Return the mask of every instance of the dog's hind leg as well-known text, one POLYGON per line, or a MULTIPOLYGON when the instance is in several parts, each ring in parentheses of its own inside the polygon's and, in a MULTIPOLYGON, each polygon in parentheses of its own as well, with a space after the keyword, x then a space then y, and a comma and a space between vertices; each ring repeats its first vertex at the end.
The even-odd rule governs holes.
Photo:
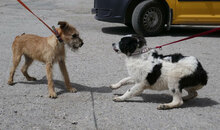
POLYGON ((21 70, 21 71, 28 81, 35 81, 36 79, 36 78, 29 76, 28 72, 27 71, 30 65, 31 65, 33 61, 34 60, 29 57, 25 55, 24 54, 25 60, 25 62, 21 70))
POLYGON ((8 84, 11 85, 13 84, 13 79, 15 71, 21 59, 22 54, 18 52, 13 50, 13 65, 10 71, 9 80, 8 79, 8 84))
POLYGON ((185 101, 195 98, 198 94, 196 90, 194 89, 185 89, 188 93, 188 95, 183 97, 184 102, 185 101))
POLYGON ((117 89, 124 85, 130 84, 134 84, 134 80, 130 77, 127 77, 121 80, 117 83, 115 84, 113 84, 109 87, 112 89, 117 89))
POLYGON ((181 106, 183 103, 183 101, 181 95, 182 95, 181 92, 180 93, 178 89, 173 95, 173 99, 171 103, 164 104, 160 104, 157 108, 157 109, 162 110, 169 109, 181 106))
POLYGON ((199 85, 195 87, 185 88, 183 89, 186 90, 188 93, 188 95, 183 97, 184 102, 185 101, 195 98, 198 94, 196 90, 197 90, 203 87, 202 85, 199 85))
POLYGON ((175 79, 170 79, 168 85, 169 90, 173 97, 172 102, 165 104, 161 104, 156 108, 160 110, 169 109, 181 106, 183 104, 182 95, 182 94, 179 88, 178 89, 179 83, 175 81, 179 81, 175 79))
POLYGON ((117 96, 112 100, 115 101, 123 101, 132 97, 138 95, 144 91, 145 87, 144 83, 139 83, 137 84, 136 84, 130 89, 126 91, 126 93, 121 96, 117 96))

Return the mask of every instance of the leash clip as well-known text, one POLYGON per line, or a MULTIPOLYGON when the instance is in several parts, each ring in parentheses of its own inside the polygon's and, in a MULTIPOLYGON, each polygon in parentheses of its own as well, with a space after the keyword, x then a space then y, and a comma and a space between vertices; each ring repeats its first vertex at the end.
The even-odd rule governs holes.
POLYGON ((162 46, 157 46, 153 49, 157 49, 162 50, 162 46))
POLYGON ((56 26, 52 26, 53 31, 54 31, 57 38, 60 43, 64 42, 63 41, 57 31, 55 27, 56 26))

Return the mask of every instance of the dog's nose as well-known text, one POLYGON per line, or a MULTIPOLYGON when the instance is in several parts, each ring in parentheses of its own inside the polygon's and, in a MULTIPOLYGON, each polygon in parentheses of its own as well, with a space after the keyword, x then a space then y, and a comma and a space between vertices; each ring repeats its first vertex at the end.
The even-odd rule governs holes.
POLYGON ((112 46, 115 46, 115 43, 113 43, 112 46))
POLYGON ((82 47, 84 43, 82 42, 80 45, 80 47, 82 47))

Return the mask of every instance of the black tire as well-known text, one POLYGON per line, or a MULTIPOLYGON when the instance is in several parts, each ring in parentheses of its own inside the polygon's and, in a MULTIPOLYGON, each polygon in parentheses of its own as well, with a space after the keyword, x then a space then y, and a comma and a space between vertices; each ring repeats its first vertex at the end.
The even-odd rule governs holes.
POLYGON ((143 1, 136 7, 132 15, 132 24, 133 28, 137 34, 140 34, 146 36, 154 36, 159 34, 164 30, 165 26, 165 11, 164 7, 160 3, 153 1, 143 1))

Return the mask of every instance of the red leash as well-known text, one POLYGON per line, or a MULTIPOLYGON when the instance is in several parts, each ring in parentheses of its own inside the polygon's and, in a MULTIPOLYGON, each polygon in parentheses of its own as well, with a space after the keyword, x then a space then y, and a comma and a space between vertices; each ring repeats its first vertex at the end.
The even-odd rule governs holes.
POLYGON ((164 46, 170 45, 176 43, 186 40, 191 39, 196 37, 205 35, 218 31, 220 31, 220 28, 217 28, 207 31, 197 34, 184 38, 176 41, 165 44, 160 46, 156 46, 155 48, 159 48, 160 49, 164 46))
POLYGON ((21 0, 16 0, 24 7, 31 13, 36 17, 40 20, 38 21, 40 21, 53 33, 54 33, 57 38, 60 42, 61 44, 63 41, 57 31, 53 25, 52 28, 54 29, 52 29, 41 19, 28 8, 21 0))
POLYGON ((41 19, 28 8, 21 0, 16 0, 24 7, 31 13, 41 21, 50 31, 56 35, 57 33, 53 30, 41 19))

